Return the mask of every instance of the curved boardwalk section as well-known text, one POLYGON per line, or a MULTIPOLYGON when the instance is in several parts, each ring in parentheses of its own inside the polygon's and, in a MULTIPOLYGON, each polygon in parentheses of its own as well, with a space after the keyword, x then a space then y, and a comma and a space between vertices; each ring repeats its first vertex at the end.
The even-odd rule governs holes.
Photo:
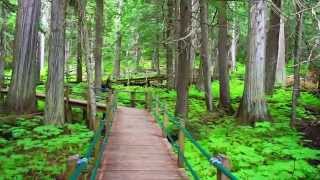
POLYGON ((140 110, 132 108, 124 108, 120 107, 117 111, 109 142, 106 148, 98 177, 99 180, 174 180, 187 179, 182 170, 178 168, 176 158, 172 156, 167 141, 162 137, 161 130, 148 112, 144 110, 140 110))

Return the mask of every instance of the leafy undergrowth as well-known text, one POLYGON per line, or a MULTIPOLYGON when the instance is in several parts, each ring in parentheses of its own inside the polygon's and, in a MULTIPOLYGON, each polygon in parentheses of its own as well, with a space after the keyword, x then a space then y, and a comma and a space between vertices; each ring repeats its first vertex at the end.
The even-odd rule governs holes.
POLYGON ((68 156, 78 154, 82 154, 86 149, 86 147, 90 139, 94 133, 87 129, 85 125, 77 124, 67 124, 63 127, 59 128, 54 126, 48 125, 45 126, 41 124, 41 117, 36 117, 32 119, 18 119, 15 125, 0 124, 0 179, 53 179, 57 176, 63 173, 68 156))
MULTIPOLYGON (((232 117, 221 118, 218 123, 207 126, 202 132, 199 141, 203 147, 213 154, 226 154, 230 159, 233 165, 232 170, 240 179, 319 179, 320 167, 313 166, 308 160, 320 159, 320 151, 305 147, 300 143, 301 139, 301 135, 295 131, 288 128, 288 123, 279 123, 261 122, 257 123, 255 128, 248 126, 238 126, 232 117)), ((202 178, 200 179, 211 179, 216 173, 215 169, 202 157, 190 142, 186 142, 186 155, 202 178)))
MULTIPOLYGON (((232 116, 215 116, 208 122, 208 117, 199 119, 199 112, 203 116, 213 116, 205 113, 203 108, 205 105, 191 99, 189 107, 189 129, 196 135, 197 139, 206 150, 213 154, 224 154, 229 157, 233 166, 232 170, 239 179, 320 179, 320 164, 311 163, 315 160, 320 160, 320 149, 312 149, 304 146, 304 141, 309 141, 303 138, 303 134, 296 131, 289 127, 291 108, 291 89, 279 89, 275 91, 274 95, 267 98, 269 110, 273 118, 273 122, 257 122, 256 127, 246 126, 241 126, 236 123, 236 119, 232 116)), ((186 141, 186 157, 190 159, 191 163, 202 179, 212 179, 216 174, 216 170, 200 155, 191 142, 186 141)), ((311 113, 305 110, 305 105, 310 105, 320 107, 320 102, 318 98, 307 92, 302 92, 299 101, 297 112, 298 118, 316 120, 320 117, 316 117, 311 113)), ((243 92, 243 81, 233 78, 230 83, 233 107, 237 108, 243 92)), ((220 87, 217 82, 213 82, 213 91, 216 98, 220 87)), ((196 89, 191 89, 191 93, 195 94, 196 89)))
MULTIPOLYGON (((274 95, 267 98, 269 110, 273 118, 271 122, 257 122, 256 127, 246 126, 240 126, 237 121, 233 116, 225 116, 218 113, 206 113, 203 92, 197 90, 195 86, 191 86, 189 92, 189 117, 187 126, 197 140, 207 151, 213 154, 224 154, 228 156, 233 166, 232 170, 239 179, 320 179, 320 165, 313 163, 316 160, 320 160, 320 150, 308 148, 304 146, 304 142, 309 140, 304 139, 303 134, 296 131, 289 127, 291 108, 291 89, 279 88, 275 91, 274 95)), ((202 179, 213 179, 216 175, 216 170, 201 156, 196 148, 192 145, 190 141, 186 141, 186 156, 189 160, 202 179)), ((318 98, 310 93, 306 92, 301 92, 297 113, 298 119, 304 119, 315 120, 319 118, 315 116, 304 108, 309 105, 320 107, 320 102, 318 98)), ((240 66, 237 72, 232 75, 230 83, 232 106, 237 109, 243 93, 244 80, 240 78, 243 77, 244 67, 240 66)), ((169 111, 173 112, 175 108, 176 92, 157 88, 151 88, 167 106, 169 111)), ((213 96, 216 106, 219 95, 219 85, 216 80, 212 85, 213 96)), ((119 100, 124 106, 130 103, 126 94, 119 94, 119 100)), ((134 90, 146 90, 141 87, 118 87, 118 89, 134 90)), ((176 138, 177 128, 171 125, 169 130, 176 138)))

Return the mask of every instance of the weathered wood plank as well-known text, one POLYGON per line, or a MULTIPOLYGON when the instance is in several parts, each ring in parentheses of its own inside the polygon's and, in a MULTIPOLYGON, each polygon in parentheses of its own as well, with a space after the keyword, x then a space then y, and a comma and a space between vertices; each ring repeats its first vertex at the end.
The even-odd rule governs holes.
POLYGON ((119 108, 117 112, 115 120, 111 134, 109 143, 104 154, 103 162, 99 171, 98 179, 101 180, 106 179, 129 180, 174 180, 187 179, 183 172, 178 168, 176 158, 172 156, 171 151, 167 145, 166 139, 163 138, 161 130, 147 111, 130 108, 119 108))
MULTIPOLYGON (((86 100, 82 100, 69 98, 69 103, 73 106, 86 108, 87 106, 87 102, 86 100)), ((103 111, 104 112, 106 108, 106 104, 102 103, 96 103, 97 107, 98 112, 99 111, 103 111)), ((37 94, 36 93, 37 99, 41 100, 45 100, 46 95, 42 93, 38 93, 37 94)), ((2 93, 6 93, 4 94, 8 93, 8 89, 1 89, 0 92, 2 93)), ((67 100, 66 96, 64 99, 65 103, 67 100)))

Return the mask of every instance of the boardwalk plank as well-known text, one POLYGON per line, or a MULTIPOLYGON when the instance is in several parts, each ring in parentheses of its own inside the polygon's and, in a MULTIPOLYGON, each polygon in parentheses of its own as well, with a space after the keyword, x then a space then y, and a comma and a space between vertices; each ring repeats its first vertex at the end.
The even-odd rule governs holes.
POLYGON ((182 171, 178 168, 176 159, 172 157, 166 141, 161 135, 161 131, 156 124, 148 112, 131 108, 119 108, 116 114, 115 120, 111 134, 109 143, 104 154, 103 161, 97 179, 102 180, 176 180, 187 179, 182 171))

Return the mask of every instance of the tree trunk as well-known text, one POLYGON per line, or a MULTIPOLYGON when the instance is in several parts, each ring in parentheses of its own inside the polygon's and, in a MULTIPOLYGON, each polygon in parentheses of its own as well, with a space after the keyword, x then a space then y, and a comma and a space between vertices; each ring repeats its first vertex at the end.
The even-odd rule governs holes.
POLYGON ((250 3, 251 7, 250 14, 250 33, 249 35, 250 39, 249 58, 247 64, 246 72, 245 87, 244 92, 237 115, 238 118, 241 123, 250 124, 254 124, 258 120, 265 120, 269 118, 265 96, 264 82, 265 80, 265 64, 266 36, 266 16, 267 4, 266 0, 251 0, 250 3))
MULTIPOLYGON (((266 77, 265 84, 265 88, 266 94, 272 94, 274 87, 276 75, 276 71, 278 55, 279 43, 280 22, 280 15, 272 10, 271 9, 270 19, 269 30, 267 36, 267 42, 266 59, 266 63, 265 68, 266 74, 265 79, 266 77)), ((275 5, 279 8, 281 9, 281 0, 272 0, 275 5)))
MULTIPOLYGON (((180 8, 180 4, 181 0, 175 0, 175 9, 174 14, 176 18, 175 17, 175 22, 174 29, 175 27, 174 35, 176 40, 180 38, 180 27, 181 19, 180 8)), ((178 70, 179 52, 179 46, 178 48, 179 41, 175 41, 176 52, 173 54, 175 55, 174 60, 174 85, 176 89, 177 83, 177 76, 178 70)))
POLYGON ((152 61, 153 61, 152 63, 154 67, 154 70, 158 73, 156 74, 160 75, 160 61, 159 57, 160 59, 159 50, 159 36, 157 33, 156 37, 156 41, 154 45, 155 46, 153 50, 153 54, 152 61))
POLYGON ((121 28, 121 16, 122 12, 123 0, 117 0, 117 12, 118 12, 115 19, 116 38, 115 52, 114 67, 113 72, 113 76, 115 79, 119 79, 120 77, 120 73, 121 55, 121 43, 122 39, 121 28))
POLYGON ((208 38, 209 40, 208 33, 208 1, 206 0, 200 0, 200 16, 201 36, 201 47, 200 47, 202 66, 204 83, 205 92, 205 96, 206 106, 208 111, 213 111, 212 95, 211 84, 211 74, 210 69, 211 65, 208 56, 208 38))
POLYGON ((232 30, 232 38, 231 42, 230 51, 229 50, 230 54, 231 68, 232 73, 233 72, 236 70, 236 64, 237 48, 237 44, 238 38, 239 38, 235 28, 235 26, 232 30))
POLYGON ((82 57, 81 40, 81 31, 80 33, 81 20, 79 16, 78 19, 78 27, 77 44, 77 65, 76 70, 77 68, 77 72, 76 79, 77 77, 77 82, 81 82, 83 81, 82 64, 82 57))
MULTIPOLYGON (((191 28, 192 8, 192 0, 180 0, 180 18, 181 16, 180 25, 180 39, 184 38, 178 42, 178 57, 177 82, 176 93, 177 91, 176 108, 176 114, 180 119, 180 125, 183 129, 187 118, 188 106, 188 93, 190 78, 190 65, 191 67, 190 59, 191 37, 189 36, 191 28)), ((179 156, 179 165, 182 166, 184 165, 182 157, 184 153, 184 135, 181 130, 179 133, 179 149, 180 147, 179 156)))
POLYGON ((190 84, 195 82, 197 81, 197 77, 194 74, 194 66, 197 54, 200 48, 200 39, 199 35, 201 34, 200 22, 199 7, 200 5, 199 0, 192 0, 192 16, 193 16, 191 20, 192 21, 191 30, 192 28, 191 40, 192 44, 190 50, 190 70, 190 75, 189 80, 190 78, 190 84))
POLYGON ((45 119, 45 123, 48 124, 63 125, 65 116, 64 115, 64 77, 65 51, 65 20, 66 0, 56 0, 52 1, 51 16, 51 24, 50 47, 49 51, 48 72, 48 77, 46 89, 46 94, 45 119))
POLYGON ((296 20, 295 35, 294 54, 294 63, 293 61, 294 69, 294 81, 292 95, 292 103, 291 122, 291 127, 293 127, 296 121, 296 113, 298 98, 300 91, 300 64, 301 52, 301 48, 303 32, 303 12, 299 12, 301 11, 301 8, 299 4, 296 4, 296 20))
POLYGON ((136 72, 140 71, 139 70, 140 62, 142 53, 141 55, 140 39, 140 35, 139 32, 136 32, 135 35, 135 50, 136 66, 136 72))
MULTIPOLYGON (((239 36, 238 30, 239 32, 238 27, 238 20, 235 13, 232 15, 234 15, 233 20, 232 37, 230 50, 231 64, 231 70, 234 71, 236 70, 236 62, 238 47, 237 48, 238 44, 239 36)), ((236 8, 236 6, 233 7, 236 8)), ((235 3, 234 1, 233 3, 235 3)))
POLYGON ((286 65, 285 58, 286 60, 285 44, 286 40, 285 39, 285 26, 283 18, 281 18, 280 30, 279 39, 279 43, 278 58, 277 62, 276 79, 276 84, 282 86, 282 87, 285 86, 286 82, 286 65))
POLYGON ((228 36, 227 31, 228 33, 228 26, 226 10, 226 1, 219 1, 220 5, 218 11, 219 30, 218 51, 219 77, 220 90, 219 107, 221 108, 230 114, 234 112, 234 111, 231 105, 230 95, 229 78, 228 64, 229 61, 227 57, 228 57, 228 49, 227 44, 228 36))
POLYGON ((69 60, 70 52, 70 46, 71 46, 69 41, 65 41, 65 49, 64 47, 65 51, 65 57, 64 55, 65 59, 64 61, 65 67, 65 73, 66 81, 69 82, 70 80, 71 73, 70 70, 70 65, 68 61, 69 60))
POLYGON ((39 53, 40 67, 40 71, 44 68, 45 52, 45 35, 44 33, 40 33, 39 36, 40 36, 40 40, 39 44, 40 42, 39 46, 40 50, 39 49, 40 53, 39 51, 40 55, 39 53))
POLYGON ((12 75, 11 82, 8 95, 8 106, 11 111, 17 114, 30 113, 36 111, 36 96, 35 85, 36 87, 35 78, 35 64, 37 40, 38 30, 38 26, 40 15, 40 1, 36 0, 18 0, 18 10, 16 22, 16 28, 14 58, 14 69, 12 75))
POLYGON ((35 83, 38 84, 40 80, 40 70, 41 72, 40 63, 40 54, 41 56, 40 52, 41 54, 40 50, 41 52, 40 47, 40 33, 38 33, 37 38, 36 52, 37 51, 35 62, 36 60, 35 67, 35 83))
POLYGON ((168 76, 167 84, 167 88, 172 89, 174 88, 174 52, 175 46, 173 41, 174 37, 174 0, 168 0, 167 3, 167 9, 168 7, 166 34, 168 43, 167 41, 166 46, 166 55, 167 63, 166 61, 167 69, 167 78, 168 76))
POLYGON ((102 76, 102 56, 103 38, 104 20, 104 1, 102 0, 96 0, 96 34, 95 53, 95 87, 97 88, 101 88, 102 76))
POLYGON ((84 59, 85 59, 87 75, 88 92, 88 96, 87 98, 89 114, 88 113, 89 127, 90 129, 94 129, 97 128, 96 115, 96 98, 94 88, 94 69, 95 65, 94 64, 94 60, 90 54, 90 42, 88 34, 88 28, 86 23, 86 19, 85 10, 86 4, 81 0, 77 0, 79 5, 79 9, 78 11, 80 19, 81 24, 80 28, 81 36, 81 47, 83 54, 84 59))
MULTIPOLYGON (((156 47, 153 47, 152 54, 152 58, 150 59, 152 59, 151 63, 151 67, 152 71, 155 71, 156 69, 156 57, 157 59, 156 54, 156 47)), ((154 46, 156 46, 155 44, 154 46)))
POLYGON ((153 69, 158 73, 156 74, 160 75, 160 70, 159 55, 159 48, 157 43, 156 46, 153 50, 153 55, 152 59, 153 69))
POLYGON ((47 1, 41 1, 41 13, 40 17, 41 25, 41 31, 39 31, 39 58, 40 73, 42 69, 43 70, 45 62, 45 57, 46 37, 46 33, 49 32, 50 16, 51 9, 50 7, 51 3, 47 1))
POLYGON ((5 65, 5 34, 7 30, 7 14, 5 9, 2 5, 1 8, 1 17, 3 20, 0 31, 0 88, 3 88, 5 79, 4 75, 5 65))
POLYGON ((121 45, 122 37, 121 32, 117 32, 116 35, 116 45, 115 52, 114 69, 114 77, 115 79, 119 79, 120 77, 120 72, 121 56, 121 45))
POLYGON ((179 41, 178 46, 179 57, 177 73, 177 88, 176 113, 179 116, 184 119, 187 117, 188 94, 188 92, 189 78, 185 78, 190 76, 190 56, 191 40, 191 36, 185 37, 190 33, 191 21, 191 14, 192 16, 191 9, 191 0, 182 0, 180 3, 181 14, 180 29, 180 38, 186 37, 185 38, 183 41, 179 41))

